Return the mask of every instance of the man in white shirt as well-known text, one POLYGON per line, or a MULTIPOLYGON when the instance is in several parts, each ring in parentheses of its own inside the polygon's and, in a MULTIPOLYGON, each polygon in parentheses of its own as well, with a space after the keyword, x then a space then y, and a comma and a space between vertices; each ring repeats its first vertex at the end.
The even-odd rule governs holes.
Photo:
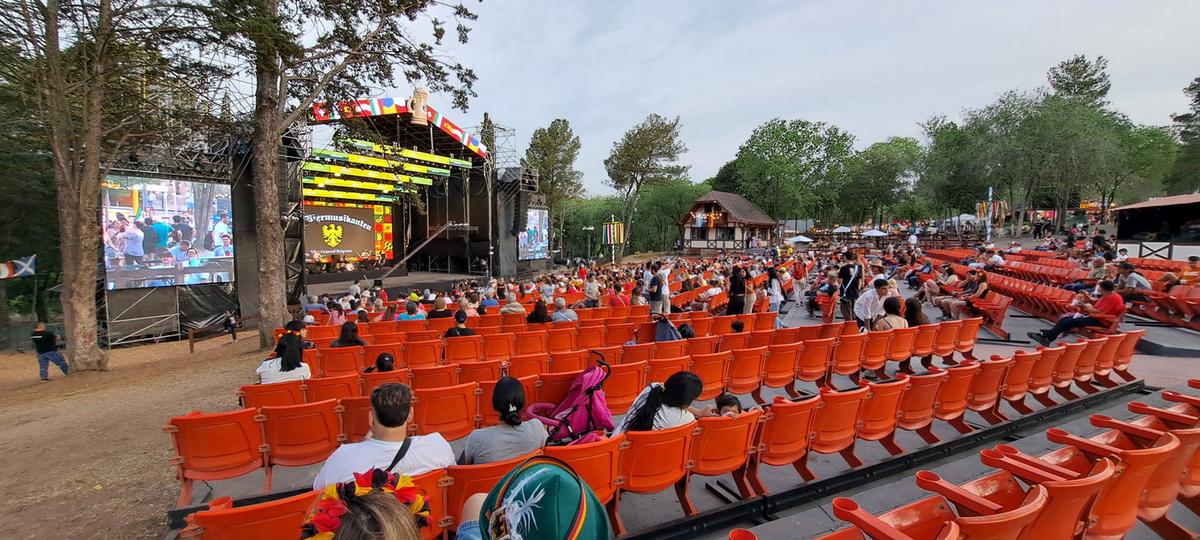
POLYGON ((919 239, 917 235, 914 231, 908 238, 908 243, 910 247, 915 248, 918 244, 919 239))
POLYGON ((342 445, 326 460, 313 483, 314 490, 322 490, 330 484, 353 480, 354 474, 375 468, 412 476, 456 464, 453 450, 445 439, 438 433, 408 437, 408 427, 412 409, 412 389, 400 383, 387 383, 376 388, 371 395, 370 432, 363 442, 342 445))
POLYGON ((888 294, 889 284, 887 280, 877 278, 872 281, 872 288, 862 293, 854 304, 853 314, 861 329, 869 329, 874 320, 883 315, 883 304, 888 294))

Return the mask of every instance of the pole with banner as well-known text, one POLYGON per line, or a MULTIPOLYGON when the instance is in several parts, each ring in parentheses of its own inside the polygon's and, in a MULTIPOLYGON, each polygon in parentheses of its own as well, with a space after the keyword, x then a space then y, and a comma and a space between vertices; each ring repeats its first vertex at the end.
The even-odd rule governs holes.
POLYGON ((987 237, 986 240, 989 245, 992 241, 994 205, 993 204, 993 189, 990 185, 988 189, 988 194, 986 214, 986 233, 987 237))
POLYGON ((610 221, 605 223, 603 229, 603 243, 610 245, 611 261, 615 264, 615 250, 617 245, 623 243, 625 234, 624 227, 624 223, 615 220, 615 215, 610 215, 610 221))

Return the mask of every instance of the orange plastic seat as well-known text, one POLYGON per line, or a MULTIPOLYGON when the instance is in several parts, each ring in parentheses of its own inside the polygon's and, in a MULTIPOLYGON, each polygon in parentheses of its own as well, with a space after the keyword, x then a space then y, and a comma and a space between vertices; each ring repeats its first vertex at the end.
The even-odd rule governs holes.
POLYGON ((406 342, 404 347, 405 361, 406 366, 410 368, 419 368, 435 366, 442 364, 442 341, 438 340, 429 340, 425 341, 412 341, 406 342))
POLYGON ((610 508, 614 532, 618 535, 624 534, 625 529, 619 514, 620 495, 625 492, 642 493, 655 493, 674 485, 681 505, 688 516, 697 511, 688 497, 686 475, 694 438, 693 433, 697 426, 696 421, 669 429, 655 431, 625 432, 627 447, 623 449, 620 461, 620 477, 624 479, 613 499, 610 508))
POLYGON ((1073 376, 1076 386, 1082 389, 1089 394, 1099 391, 1091 385, 1095 369, 1096 362, 1101 350, 1107 342, 1109 338, 1105 335, 1094 339, 1086 339, 1085 346, 1076 362, 1073 376))
POLYGON ((257 408, 263 406, 293 405, 305 403, 302 381, 286 381, 277 383, 245 385, 240 388, 238 395, 243 407, 250 408, 257 408))
POLYGON ((518 355, 548 353, 549 351, 549 335, 547 331, 543 330, 535 330, 515 333, 515 345, 514 354, 518 355))
MULTIPOLYGON (((962 420, 967 408, 973 380, 982 367, 973 361, 964 361, 958 366, 947 368, 948 376, 939 389, 934 410, 934 417, 948 423, 963 435, 974 430, 962 420)), ((1003 372, 998 372, 996 380, 998 381, 1003 372)))
POLYGON ((1049 396, 1049 391, 1053 388, 1055 368, 1061 356, 1066 352, 1066 348, 1062 346, 1052 347, 1045 347, 1039 346, 1038 351, 1040 355, 1029 375, 1028 384, 1028 394, 1033 396, 1038 402, 1046 406, 1052 406, 1056 404, 1049 396))
POLYGON ((468 327, 474 328, 487 327, 499 327, 502 323, 502 316, 499 314, 488 314, 468 318, 468 327))
POLYGON ((676 340, 672 341, 655 342, 652 357, 658 359, 669 358, 673 358, 681 356, 685 356, 689 354, 690 344, 688 340, 676 340))
POLYGON ((481 392, 477 383, 473 382, 451 386, 430 388, 413 388, 414 404, 410 430, 419 435, 439 433, 449 442, 466 436, 477 427, 481 420, 478 414, 478 397, 481 392))
POLYGON ((718 347, 721 336, 713 335, 707 336, 698 336, 687 340, 688 344, 687 355, 699 354, 709 354, 717 352, 718 347))
POLYGON ((451 386, 460 384, 459 371, 457 364, 438 366, 413 368, 410 371, 411 386, 416 389, 451 386))
POLYGON ((515 335, 511 333, 497 333, 495 334, 483 335, 483 352, 485 360, 507 360, 514 355, 515 345, 515 335))
POLYGON ((589 349, 602 347, 606 346, 605 333, 606 328, 600 324, 596 326, 582 326, 577 329, 576 343, 579 348, 589 349))
POLYGON ((484 350, 484 342, 482 336, 474 335, 476 336, 466 336, 447 338, 445 341, 444 353, 446 363, 454 363, 477 362, 484 359, 483 348, 484 350))
POLYGON ((737 349, 743 349, 748 347, 752 334, 748 331, 740 333, 729 333, 722 335, 720 340, 719 351, 731 351, 737 349))
POLYGON ((606 326, 605 335, 605 345, 610 346, 622 345, 635 339, 634 332, 637 325, 630 323, 623 323, 621 324, 612 324, 606 326))
POLYGON ((908 376, 909 387, 902 396, 897 424, 898 428, 916 432, 927 444, 934 444, 941 441, 933 433, 931 428, 934 417, 934 409, 941 386, 949 377, 949 373, 940 369, 936 369, 927 374, 908 376))
MULTIPOLYGON (((777 344, 769 346, 764 363, 762 382, 761 386, 771 388, 782 388, 793 397, 798 397, 794 384, 796 377, 797 364, 800 352, 804 345, 799 342, 777 344)), ((751 392, 755 400, 760 404, 764 403, 761 393, 761 387, 751 392)))
POLYGON ((712 333, 713 317, 709 316, 699 316, 694 313, 688 322, 692 327, 697 338, 710 336, 712 333))
POLYGON ((381 385, 394 382, 409 385, 411 384, 410 371, 407 369, 394 369, 396 370, 385 372, 375 372, 363 373, 360 378, 362 389, 362 395, 369 397, 375 388, 381 385))
POLYGON ((390 332, 386 333, 376 333, 370 334, 370 343, 375 344, 383 345, 390 344, 398 344, 403 343, 405 337, 405 333, 395 332, 390 332))
MULTIPOLYGON (((1023 403, 1029 390, 1033 370, 1041 360, 1042 356, 1041 350, 1030 353, 1019 349, 1015 351, 1000 387, 1000 397, 1021 414, 1029 414, 1033 411, 1023 403)), ((999 399, 992 411, 992 416, 1001 419, 1005 418, 999 409, 999 399)), ((1050 386, 1048 376, 1045 380, 1046 387, 1050 386)), ((998 357, 993 357, 994 361, 998 357)))
POLYGON ((1016 490, 993 492, 995 487, 990 478, 984 478, 958 486, 947 482, 938 475, 930 471, 917 471, 916 482, 919 487, 935 492, 953 502, 959 510, 959 515, 955 520, 960 529, 961 538, 1000 540, 1026 537, 1035 538, 1046 538, 1041 531, 1035 531, 1031 526, 1050 500, 1046 487, 1035 485, 1023 493, 1016 490), (994 496, 1019 495, 1018 500, 1001 504, 982 495, 990 492, 994 496))
MULTIPOLYGON (((593 352, 601 354, 605 362, 611 365, 616 365, 623 362, 623 347, 617 346, 610 347, 598 347, 586 349, 589 353, 593 352)), ((593 354, 591 358, 596 358, 593 354)))
POLYGON ((362 363, 360 367, 365 368, 374 365, 377 358, 382 354, 387 353, 392 355, 396 367, 405 367, 405 357, 403 353, 403 347, 398 339, 397 341, 368 345, 363 347, 362 363))
POLYGON ((578 371, 587 367, 589 352, 582 350, 575 351, 555 352, 550 353, 550 369, 555 372, 574 371, 578 371))
POLYGON ((685 482, 690 482, 691 475, 715 476, 730 473, 742 497, 750 497, 756 494, 748 473, 749 469, 752 465, 750 458, 755 446, 755 440, 762 411, 757 409, 744 412, 733 418, 721 416, 697 419, 698 432, 694 438, 690 460, 693 466, 688 470, 685 482))
POLYGON ((206 540, 241 540, 247 538, 289 538, 295 536, 307 519, 320 495, 320 491, 310 491, 293 496, 261 503, 234 507, 230 498, 224 496, 209 503, 209 509, 197 512, 187 517, 188 527, 179 533, 181 538, 202 538, 206 540))
POLYGON ((422 540, 432 540, 442 537, 444 529, 441 523, 447 518, 446 505, 446 492, 444 481, 446 473, 446 469, 437 469, 411 477, 414 484, 424 490, 429 506, 429 517, 428 524, 421 531, 422 540))
POLYGON ((958 524, 954 520, 954 515, 948 502, 942 496, 933 496, 906 504, 877 516, 871 514, 860 507, 852 498, 836 497, 832 502, 833 515, 839 519, 852 523, 852 527, 818 537, 817 540, 901 540, 927 539, 948 540, 961 538, 958 524))
POLYGON ((423 330, 421 331, 416 331, 406 332, 404 342, 411 342, 426 341, 439 340, 443 339, 444 331, 423 330))
POLYGON ((576 328, 563 328, 557 327, 567 323, 558 323, 554 329, 548 331, 548 351, 552 352, 563 351, 571 351, 577 349, 577 334, 578 332, 576 328))
POLYGON ((790 344, 799 342, 801 339, 800 337, 801 327, 794 327, 792 328, 781 328, 774 331, 771 344, 775 345, 784 344, 790 344))
POLYGON ((981 316, 972 318, 964 319, 956 337, 955 350, 961 354, 965 359, 974 359, 973 352, 978 336, 979 329, 983 326, 984 320, 981 316))
POLYGON ((842 323, 830 322, 821 324, 819 328, 819 338, 823 339, 840 336, 843 332, 843 327, 842 323))
MULTIPOLYGON (((501 328, 500 332, 514 334, 531 330, 530 326, 523 322, 519 324, 505 324, 500 327, 501 328)), ((522 321, 525 319, 522 317, 522 321)))
POLYGON ((356 397, 361 395, 361 387, 359 383, 359 374, 332 377, 314 378, 304 381, 306 401, 312 403, 332 399, 339 399, 349 397, 356 397))
POLYGON ((710 334, 715 335, 722 335, 732 333, 732 323, 737 319, 737 315, 725 315, 711 318, 712 324, 710 330, 710 334))
POLYGON ((341 420, 342 430, 350 443, 359 442, 365 439, 370 427, 370 413, 372 409, 371 401, 369 396, 353 397, 340 399, 339 404, 341 408, 341 420))
MULTIPOLYGON (((247 408, 235 411, 218 413, 206 413, 194 412, 171 418, 163 431, 171 434, 175 453, 170 462, 176 466, 176 475, 181 484, 181 491, 177 506, 184 507, 191 503, 193 484, 195 480, 205 481, 231 479, 247 474, 267 465, 262 449, 263 438, 256 409, 247 408)), ((269 476, 264 485, 264 494, 270 491, 269 476)))
POLYGON ((596 442, 562 446, 546 446, 543 450, 545 455, 560 459, 571 465, 574 470, 590 487, 601 504, 606 504, 611 501, 616 491, 621 447, 625 441, 623 433, 596 442))
POLYGON ((755 314, 754 325, 755 331, 775 330, 775 328, 778 312, 764 312, 755 314))
POLYGON ((442 318, 438 318, 428 319, 427 321, 426 330, 433 331, 444 334, 444 332, 455 325, 455 320, 451 317, 446 317, 442 318))
POLYGON ((320 359, 318 372, 313 375, 321 377, 335 377, 343 375, 356 375, 361 371, 363 364, 363 347, 340 347, 320 350, 319 355, 320 359))
POLYGON ((633 345, 625 345, 622 347, 621 360, 622 363, 631 363, 649 360, 656 357, 654 353, 656 349, 657 344, 653 342, 649 343, 641 343, 633 345))
POLYGON ((1058 359, 1053 372, 1053 384, 1057 393, 1068 400, 1077 399, 1079 396, 1071 392, 1070 388, 1074 382, 1075 367, 1087 344, 1085 340, 1078 342, 1059 342, 1059 346, 1063 347, 1065 351, 1058 359))
POLYGON ((940 324, 918 325, 916 334, 913 341, 913 348, 910 356, 915 357, 924 358, 933 354, 934 350, 934 344, 940 334, 940 324))
POLYGON ((964 322, 961 320, 947 321, 939 323, 939 329, 933 344, 933 354, 944 359, 951 359, 956 351, 958 336, 960 330, 963 326, 964 322))
POLYGON ((804 480, 809 481, 815 479, 815 475, 808 469, 806 458, 812 433, 811 428, 816 412, 822 404, 821 396, 812 396, 799 401, 790 401, 778 396, 773 402, 764 408, 763 424, 760 433, 757 453, 753 457, 754 465, 748 472, 751 484, 757 494, 766 494, 767 490, 757 475, 757 465, 762 464, 777 466, 792 465, 804 480))
POLYGON ((870 392, 870 388, 865 386, 850 390, 839 391, 829 388, 821 388, 822 407, 818 409, 811 428, 813 435, 810 445, 810 451, 828 454, 838 452, 851 468, 861 466, 862 462, 854 453, 854 443, 856 439, 861 410, 870 392))
POLYGON ((680 371, 689 371, 691 364, 691 358, 686 356, 668 359, 654 359, 647 361, 648 367, 648 371, 647 378, 648 382, 655 382, 664 383, 670 375, 680 371))
POLYGON ((807 341, 811 340, 822 339, 821 335, 822 331, 822 325, 808 325, 796 327, 797 340, 802 341, 807 341))
POLYGON ((861 364, 862 369, 875 371, 882 373, 887 361, 887 354, 889 350, 890 343, 893 337, 893 329, 878 331, 872 331, 865 334, 866 338, 862 351, 861 364))
MULTIPOLYGON (((986 465, 1003 470, 1003 474, 1010 474, 1023 480, 1027 483, 1040 485, 1046 489, 1048 498, 1046 505, 1040 514, 1031 524, 1028 530, 1034 531, 1043 538, 1074 538, 1079 530, 1083 530, 1088 520, 1086 511, 1095 497, 1113 477, 1116 471, 1115 461, 1106 458, 1098 460, 1086 476, 1073 479, 1062 479, 1030 465, 1013 459, 997 450, 985 449, 980 452, 982 462, 986 465)), ((1017 485, 1003 476, 990 475, 981 480, 991 480, 991 486, 1017 485)))
POLYGON ((750 338, 745 348, 754 348, 767 346, 771 344, 776 330, 770 329, 772 330, 756 330, 750 334, 750 338))
POLYGON ((538 453, 537 451, 508 460, 478 465, 454 465, 446 469, 444 482, 448 485, 446 492, 446 517, 450 519, 443 520, 445 528, 452 531, 456 529, 459 524, 458 517, 467 498, 476 493, 487 493, 509 472, 528 458, 538 453))
MULTIPOLYGON (((492 361, 466 362, 457 364, 458 370, 458 381, 462 383, 471 382, 496 381, 502 376, 503 368, 503 362, 499 360, 492 361)), ((490 406, 490 400, 487 405, 490 406)))
MULTIPOLYGON (((492 407, 492 399, 498 379, 487 381, 478 382, 481 390, 478 409, 481 417, 481 427, 498 425, 500 420, 499 415, 492 407)), ((526 403, 529 403, 536 398, 538 375, 531 375, 529 376, 517 379, 523 387, 526 398, 526 403)))
POLYGON ((519 355, 511 357, 508 361, 507 374, 513 377, 520 378, 532 375, 539 375, 550 371, 550 358, 549 354, 543 353, 519 355))
MULTIPOLYGON (((365 326, 369 335, 376 336, 380 334, 398 333, 399 331, 394 320, 390 321, 383 320, 385 321, 379 321, 367 323, 365 326)), ((362 325, 360 325, 361 330, 362 325)))
POLYGON ((611 372, 604 385, 604 391, 609 409, 612 414, 624 414, 634 402, 637 396, 647 386, 647 377, 649 370, 649 361, 642 361, 633 363, 625 363, 611 366, 611 372))
POLYGON ((918 327, 910 327, 908 328, 898 328, 892 330, 892 337, 889 343, 885 358, 889 361, 902 362, 908 362, 913 355, 913 344, 919 329, 918 327))
POLYGON ((706 355, 692 355, 690 371, 698 375, 703 384, 703 389, 697 399, 702 400, 712 399, 721 394, 728 382, 730 363, 733 357, 732 351, 725 351, 706 355))
POLYGON ((728 371, 726 391, 735 394, 748 394, 759 390, 765 373, 765 363, 768 353, 768 347, 764 345, 756 348, 739 349, 732 351, 728 366, 728 371))
POLYGON ((1110 387, 1116 385, 1109 378, 1114 369, 1117 354, 1122 344, 1126 339, 1127 335, 1125 333, 1109 334, 1106 341, 1097 354, 1093 372, 1093 379, 1098 383, 1110 387))
POLYGON ((336 399, 298 405, 262 408, 264 440, 268 461, 266 471, 268 490, 273 466, 297 467, 310 465, 324 461, 345 439, 340 426, 340 408, 336 399))
POLYGON ((835 344, 837 338, 830 338, 807 340, 803 342, 803 347, 798 355, 796 379, 811 382, 818 382, 827 380, 828 372, 832 357, 835 344))
POLYGON ((421 319, 419 320, 400 320, 396 321, 395 328, 397 332, 401 332, 408 333, 412 332, 423 331, 427 328, 425 319, 421 319))
POLYGON ((842 375, 857 375, 861 368, 863 353, 869 333, 863 333, 839 337, 834 349, 830 366, 830 373, 842 375))
POLYGON ((635 334, 637 343, 653 343, 655 338, 657 323, 653 321, 646 321, 635 324, 635 334))
POLYGON ((1146 330, 1134 330, 1126 331, 1126 338, 1118 349, 1115 359, 1113 369, 1114 373, 1127 381, 1131 381, 1136 378, 1129 372, 1129 368, 1132 362, 1132 358, 1135 351, 1137 343, 1145 336, 1146 330))
POLYGON ((861 426, 857 433, 858 440, 877 441, 892 455, 899 455, 905 450, 893 441, 899 415, 902 396, 910 386, 907 375, 902 373, 897 375, 895 380, 879 382, 873 381, 861 381, 860 385, 868 387, 870 391, 860 415, 861 426))
POLYGON ((544 403, 561 404, 565 399, 572 384, 583 371, 572 371, 568 372, 552 372, 540 374, 538 383, 536 403, 544 403))

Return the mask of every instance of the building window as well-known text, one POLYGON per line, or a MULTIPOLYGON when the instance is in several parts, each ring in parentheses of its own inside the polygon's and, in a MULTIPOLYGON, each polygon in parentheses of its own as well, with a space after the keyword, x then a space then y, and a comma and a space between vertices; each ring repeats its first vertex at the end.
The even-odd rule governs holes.
POLYGON ((691 230, 690 238, 694 240, 707 240, 707 228, 703 227, 692 227, 691 230))
POLYGON ((734 240, 735 235, 734 234, 735 229, 731 227, 721 227, 715 229, 717 234, 716 240, 734 240))

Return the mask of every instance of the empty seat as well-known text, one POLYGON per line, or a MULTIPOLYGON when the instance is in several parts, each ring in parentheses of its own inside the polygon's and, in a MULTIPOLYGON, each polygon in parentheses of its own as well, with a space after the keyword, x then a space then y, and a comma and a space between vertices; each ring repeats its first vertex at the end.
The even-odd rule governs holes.
POLYGON ((339 404, 341 408, 342 430, 347 438, 347 442, 360 442, 364 439, 370 428, 370 414, 372 410, 372 405, 369 396, 339 399, 339 404))
POLYGON ((691 355, 691 366, 689 370, 698 375, 703 384, 703 389, 697 399, 702 400, 712 399, 721 394, 728 382, 729 368, 733 354, 729 351, 703 355, 691 355))
POLYGON ((318 373, 313 374, 322 377, 334 377, 344 375, 355 375, 361 371, 363 364, 363 349, 359 347, 340 347, 320 350, 319 353, 320 359, 318 373))
POLYGON ((446 317, 444 318, 438 318, 428 319, 426 327, 427 330, 442 333, 455 325, 455 320, 451 317, 446 317))
POLYGON ((861 369, 873 371, 883 379, 885 365, 888 359, 887 357, 894 330, 889 329, 880 331, 872 331, 865 334, 867 338, 862 350, 861 365, 861 369))
POLYGON ((395 324, 396 331, 407 333, 427 330, 426 329, 426 319, 422 319, 418 320, 402 320, 396 321, 396 326, 395 324))
POLYGON ((1005 374, 1012 364, 1014 359, 994 356, 988 361, 978 362, 979 368, 973 378, 968 392, 966 405, 967 409, 977 412, 990 424, 997 424, 1007 419, 995 411, 1000 401, 1001 384, 1005 378, 1005 374))
POLYGON ((457 365, 446 365, 442 366, 412 368, 410 371, 411 386, 415 389, 429 388, 451 386, 459 384, 459 369, 457 365))
POLYGON ((914 340, 919 329, 918 327, 910 327, 908 328, 898 328, 892 330, 892 337, 889 343, 886 355, 887 360, 898 362, 907 362, 911 359, 914 340))
POLYGON ((543 450, 545 455, 560 459, 569 464, 575 471, 589 486, 601 504, 607 504, 613 497, 617 489, 620 451, 625 439, 623 433, 595 442, 562 446, 546 446, 543 450))
POLYGON ((409 341, 405 343, 404 352, 406 365, 410 368, 415 368, 436 366, 442 364, 442 341, 438 340, 427 340, 425 341, 409 341))
POLYGON ((956 337, 955 350, 967 359, 974 359, 973 352, 978 336, 979 329, 983 326, 984 321, 982 317, 976 317, 974 318, 964 319, 956 337))
POLYGON ((606 345, 605 336, 605 327, 601 325, 595 326, 582 326, 577 329, 576 343, 579 348, 589 349, 603 347, 606 345))
MULTIPOLYGON (((262 449, 263 439, 256 410, 249 408, 230 412, 210 413, 191 412, 186 415, 171 418, 164 430, 171 435, 175 452, 170 462, 176 466, 177 477, 181 484, 181 492, 177 506, 182 507, 190 505, 194 480, 208 481, 235 478, 264 467, 266 462, 262 449)), ((269 477, 264 486, 264 493, 270 491, 269 477)))
POLYGON ((626 432, 627 447, 623 449, 620 461, 620 475, 624 480, 614 497, 611 508, 613 531, 619 535, 624 533, 625 529, 619 514, 620 497, 622 492, 653 493, 674 486, 684 513, 689 515, 697 512, 688 497, 686 477, 693 441, 693 432, 697 426, 696 421, 669 429, 656 431, 626 432))
MULTIPOLYGON (((611 347, 597 347, 585 349, 591 353, 599 353, 605 362, 614 365, 622 363, 623 359, 623 347, 619 346, 613 346, 611 347)), ((596 358, 593 354, 590 358, 596 358)))
POLYGON ((934 340, 932 354, 947 360, 951 359, 956 351, 958 335, 964 323, 962 320, 940 322, 938 326, 938 332, 934 340))
POLYGON ((853 446, 857 435, 861 409, 869 394, 871 388, 864 386, 851 390, 839 391, 829 388, 821 388, 822 405, 818 410, 811 427, 813 435, 809 450, 821 453, 839 453, 850 467, 857 467, 863 464, 855 455, 853 446))
POLYGON ((506 360, 515 354, 515 335, 511 333, 497 333, 482 336, 483 340, 483 353, 486 360, 506 360))
POLYGON ((631 345, 626 345, 622 346, 621 361, 624 363, 629 363, 649 360, 656 357, 654 353, 657 344, 652 342, 650 343, 642 343, 631 345))
POLYGON ((305 522, 321 493, 317 491, 310 491, 301 494, 260 503, 234 507, 229 497, 223 497, 209 503, 210 509, 197 512, 187 517, 188 527, 179 533, 181 538, 199 537, 208 540, 239 540, 247 538, 290 538, 295 536, 305 522))
POLYGON ((675 358, 680 356, 684 356, 689 354, 690 343, 686 340, 676 340, 672 341, 656 342, 653 351, 653 358, 661 359, 664 358, 675 358))
POLYGON ((750 338, 745 348, 753 348, 767 346, 771 344, 775 334, 774 328, 769 330, 757 330, 751 333, 750 338))
POLYGON ((894 442, 894 434, 899 415, 901 399, 904 393, 910 386, 907 374, 897 374, 896 380, 878 382, 874 381, 865 381, 861 383, 870 389, 868 397, 862 408, 860 419, 861 426, 857 435, 858 439, 879 442, 892 455, 899 455, 905 450, 894 442))
POLYGON ((732 351, 729 361, 726 391, 736 394, 747 394, 758 390, 762 382, 765 369, 765 363, 768 352, 768 347, 764 345, 756 348, 738 349, 732 351))
POLYGON ((547 331, 543 330, 536 330, 534 331, 519 332, 515 334, 515 344, 514 355, 549 353, 549 335, 547 331))
MULTIPOLYGON (((1028 414, 1033 411, 1024 404, 1025 397, 1029 389, 1033 371, 1040 361, 1042 356, 1041 350, 1030 353, 1018 349, 1014 353, 1001 385, 1001 398, 1022 414, 1028 414)), ((992 410, 992 415, 998 419, 1006 419, 999 409, 999 400, 992 410)), ((1049 378, 1045 377, 1045 386, 1049 387, 1049 378)), ((994 361, 998 357, 993 357, 994 361)))
POLYGON ((717 352, 717 350, 721 336, 713 335, 703 337, 699 336, 687 340, 688 344, 687 355, 697 354, 709 354, 717 352))
POLYGON ((980 369, 980 365, 971 361, 965 361, 958 366, 947 368, 948 377, 939 388, 934 410, 935 418, 945 421, 961 433, 969 433, 974 430, 962 420, 966 410, 973 379, 980 369))
POLYGON ((757 331, 774 330, 776 326, 776 321, 778 314, 777 312, 764 312, 755 314, 754 325, 754 330, 757 331))
POLYGON ((1128 370, 1132 362, 1132 357, 1136 348, 1137 343, 1145 336, 1146 330, 1134 330, 1126 331, 1126 338, 1118 349, 1115 359, 1113 369, 1114 373, 1127 381, 1133 381, 1135 378, 1128 370))
POLYGON ((474 430, 481 420, 478 415, 478 396, 480 392, 477 383, 472 382, 453 386, 429 388, 413 388, 414 398, 413 415, 410 425, 410 430, 420 435, 439 433, 447 440, 454 440, 464 437, 474 430))
POLYGON ((1060 342, 1060 346, 1066 350, 1057 360, 1053 374, 1053 384, 1057 393, 1068 400, 1078 399, 1078 396, 1069 390, 1074 381, 1075 367, 1083 351, 1088 344, 1083 341, 1078 342, 1060 342))
POLYGON ((446 469, 437 469, 412 477, 413 483, 424 491, 426 499, 429 504, 429 513, 428 524, 421 529, 422 540, 432 540, 442 537, 444 529, 442 523, 447 517, 446 500, 446 489, 444 485, 444 480, 446 473, 446 469))
POLYGON ((897 422, 897 427, 910 431, 915 431, 926 443, 935 444, 941 440, 933 434, 931 427, 934 417, 934 409, 941 386, 949 377, 949 373, 939 368, 926 374, 908 376, 909 386, 902 397, 897 422))
POLYGON ((446 363, 453 363, 476 362, 484 359, 483 348, 484 350, 484 341, 482 336, 470 336, 452 337, 445 340, 444 352, 446 363))
MULTIPOLYGON (((503 362, 499 360, 491 361, 467 362, 457 364, 458 372, 458 381, 462 383, 473 382, 493 381, 497 380, 502 376, 503 368, 503 362)), ((490 406, 490 401, 486 404, 481 404, 481 407, 485 405, 490 406)))
POLYGON ((829 367, 832 360, 833 350, 837 338, 827 338, 803 341, 804 345, 798 356, 796 379, 821 384, 828 380, 829 367))
POLYGON ((317 402, 332 399, 337 399, 349 397, 356 397, 361 395, 361 388, 358 374, 353 374, 334 377, 326 377, 309 379, 305 381, 305 393, 307 402, 317 402))
POLYGON ((516 355, 511 357, 508 361, 507 375, 519 378, 531 375, 538 375, 550 371, 550 358, 548 353, 538 353, 536 354, 516 355))
POLYGON ((582 350, 573 351, 555 352, 550 353, 550 369, 555 372, 572 371, 578 371, 587 367, 589 352, 582 350))
MULTIPOLYGON (((981 460, 985 465, 1000 469, 1031 484, 1036 484, 1046 488, 1048 498, 1045 508, 1031 524, 1029 529, 1044 538, 1072 538, 1087 525, 1088 518, 1087 511, 1096 494, 1114 477, 1116 469, 1115 462, 1110 459, 1099 459, 1086 476, 1074 479, 1065 479, 1050 475, 1040 469, 1010 458, 998 450, 986 449, 980 452, 981 460)), ((1018 486, 1001 477, 992 482, 994 486, 1018 486)))
POLYGON ((606 326, 605 335, 605 345, 610 346, 621 345, 634 340, 634 333, 636 325, 629 323, 615 324, 606 326))
MULTIPOLYGON (((576 328, 560 328, 557 326, 553 329, 548 331, 548 349, 550 352, 563 351, 571 351, 577 349, 577 334, 578 332, 576 328)), ((560 325, 567 323, 556 323, 560 325)))
POLYGON ((719 351, 731 351, 731 350, 747 348, 749 344, 752 334, 747 331, 739 333, 729 333, 722 335, 720 340, 719 351))
POLYGON ((303 381, 286 381, 277 383, 245 385, 240 388, 238 395, 243 407, 250 408, 257 408, 263 406, 293 405, 304 403, 303 381))
POLYGON ((468 318, 467 326, 472 328, 489 327, 499 327, 502 323, 502 316, 499 314, 489 314, 468 318))
POLYGON ((720 335, 732 333, 732 323, 738 318, 734 315, 725 315, 711 318, 712 324, 709 332, 714 335, 720 335))
POLYGON ((410 342, 441 340, 444 335, 444 331, 424 330, 420 331, 414 331, 405 333, 405 343, 410 342))
POLYGON ((775 330, 772 339, 772 344, 776 345, 781 344, 790 344, 799 342, 801 338, 800 337, 801 327, 795 327, 791 328, 782 328, 775 330))
MULTIPOLYGON (((934 351, 934 344, 940 333, 940 324, 918 325, 916 334, 913 341, 913 347, 910 356, 925 359, 931 356, 934 351)), ((900 369, 911 374, 912 371, 907 360, 901 363, 900 369)))
POLYGON ((526 323, 527 315, 526 313, 501 313, 502 320, 501 324, 504 326, 513 325, 523 325, 526 323))
POLYGON ((565 399, 571 386, 575 380, 583 372, 581 371, 543 373, 539 375, 536 403, 542 403, 561 404, 565 399))
POLYGON ((1114 369, 1117 354, 1127 336, 1125 333, 1112 334, 1107 336, 1107 340, 1097 355, 1094 367, 1093 378, 1095 382, 1110 387, 1116 384, 1109 379, 1114 369))
MULTIPOLYGON (((748 473, 749 467, 754 465, 749 461, 758 429, 758 422, 763 413, 763 410, 749 410, 733 418, 723 416, 702 418, 697 421, 698 432, 694 438, 690 459, 692 466, 688 471, 685 482, 689 482, 692 475, 715 476, 730 473, 743 499, 756 494, 748 473)), ((685 505, 684 512, 689 511, 685 505)))
POLYGON ((857 334, 840 336, 834 348, 830 368, 830 373, 840 375, 852 375, 857 376, 860 371, 864 348, 870 333, 857 334))
POLYGON ((386 372, 375 372, 363 373, 360 378, 362 389, 362 395, 369 397, 373 390, 380 385, 394 382, 409 385, 411 382, 409 369, 397 369, 386 372))
POLYGON ((806 482, 816 478, 807 466, 807 457, 813 419, 822 402, 821 396, 812 396, 799 401, 791 401, 778 397, 764 408, 764 421, 759 438, 758 451, 753 457, 755 465, 748 470, 751 483, 757 493, 764 494, 768 492, 757 475, 757 464, 764 464, 776 466, 792 465, 806 482))
POLYGON ((510 471, 529 457, 538 454, 535 452, 504 461, 478 465, 454 465, 446 469, 443 483, 447 484, 446 495, 446 513, 445 528, 452 531, 456 529, 459 524, 458 517, 467 498, 476 493, 487 493, 510 471))
POLYGON ((624 414, 635 400, 638 394, 646 387, 649 368, 648 360, 634 363, 626 363, 610 366, 611 371, 603 387, 609 410, 612 414, 624 414))
POLYGON ((269 487, 273 466, 301 467, 324 461, 346 438, 341 432, 339 416, 341 411, 336 399, 298 405, 262 408, 264 440, 268 458, 266 474, 269 487))
MULTIPOLYGON (((783 388, 791 397, 798 397, 794 384, 796 377, 797 364, 800 353, 805 344, 797 342, 769 345, 764 365, 762 382, 761 386, 771 388, 783 388)), ((761 394, 761 388, 752 391, 753 398, 760 404, 765 402, 761 394)))

